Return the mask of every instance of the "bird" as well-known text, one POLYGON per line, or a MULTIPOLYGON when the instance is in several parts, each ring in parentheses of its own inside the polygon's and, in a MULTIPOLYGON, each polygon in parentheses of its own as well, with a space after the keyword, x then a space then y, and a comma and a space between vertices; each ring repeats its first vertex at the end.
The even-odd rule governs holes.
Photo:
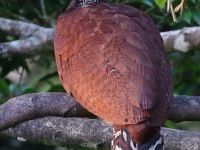
POLYGON ((103 0, 74 0, 72 4, 57 18, 54 36, 54 48, 57 67, 60 80, 67 93, 74 97, 83 107, 100 118, 105 120, 113 124, 113 139, 111 142, 111 150, 160 150, 164 149, 164 141, 163 136, 160 132, 161 127, 167 118, 172 104, 173 94, 173 84, 171 74, 170 62, 167 56, 160 33, 156 26, 150 17, 140 10, 130 6, 121 4, 108 3, 103 0))

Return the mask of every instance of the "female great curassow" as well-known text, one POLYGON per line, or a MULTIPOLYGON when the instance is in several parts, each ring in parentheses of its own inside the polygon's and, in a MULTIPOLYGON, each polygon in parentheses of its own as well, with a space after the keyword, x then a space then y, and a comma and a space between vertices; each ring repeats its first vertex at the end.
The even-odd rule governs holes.
POLYGON ((135 149, 142 150, 159 150, 163 149, 163 137, 160 133, 160 127, 167 118, 172 99, 172 82, 170 68, 170 64, 164 48, 162 39, 158 30, 152 20, 143 12, 135 8, 129 6, 118 4, 113 4, 103 3, 103 0, 75 0, 73 4, 63 13, 59 17, 56 24, 54 40, 56 61, 60 79, 65 89, 70 94, 84 107, 101 118, 113 123, 114 135, 113 134, 112 150, 131 150, 135 149))

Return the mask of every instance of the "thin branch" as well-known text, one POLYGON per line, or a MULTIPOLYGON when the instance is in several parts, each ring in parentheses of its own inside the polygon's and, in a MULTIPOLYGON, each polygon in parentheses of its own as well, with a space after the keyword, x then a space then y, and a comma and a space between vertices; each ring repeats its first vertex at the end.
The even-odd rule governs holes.
POLYGON ((173 19, 174 22, 176 22, 176 20, 177 22, 176 17, 173 7, 171 0, 167 0, 167 12, 171 12, 173 19))
POLYGON ((45 3, 44 5, 44 0, 40 0, 40 4, 43 15, 44 18, 48 18, 46 12, 45 3))
MULTIPOLYGON (((31 120, 20 124, 14 127, 15 128, 10 128, 4 131, 0 132, 0 137, 9 137, 16 138, 22 141, 36 142, 43 143, 47 143, 53 145, 60 145, 64 146, 71 145, 84 145, 90 147, 96 147, 104 145, 104 150, 110 147, 110 143, 112 138, 112 127, 103 121, 102 120, 94 119, 67 118, 53 117, 45 117, 34 120, 31 120)), ((165 148, 169 150, 175 149, 178 150, 190 150, 188 149, 196 150, 200 149, 200 133, 191 132, 185 131, 162 128, 160 132, 164 135, 165 143, 165 148)))
MULTIPOLYGON (((71 97, 65 93, 37 93, 33 94, 24 95, 13 98, 9 100, 5 103, 0 106, 0 130, 8 128, 13 126, 24 121, 41 117, 48 116, 54 116, 77 117, 96 117, 85 109, 71 97)), ((169 119, 176 122, 183 121, 200 121, 200 97, 194 96, 175 96, 172 109, 170 111, 169 119)))
POLYGON ((180 11, 180 15, 182 15, 185 3, 186 3, 186 0, 181 0, 180 4, 177 6, 176 7, 174 10, 176 12, 180 11))

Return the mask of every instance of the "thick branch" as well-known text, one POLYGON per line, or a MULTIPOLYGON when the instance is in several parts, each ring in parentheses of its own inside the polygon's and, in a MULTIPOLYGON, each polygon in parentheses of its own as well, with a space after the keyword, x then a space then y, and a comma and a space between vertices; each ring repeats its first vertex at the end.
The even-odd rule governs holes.
MULTIPOLYGON (((41 117, 54 115, 54 116, 77 117, 94 117, 94 115, 89 112, 85 109, 71 97, 64 93, 38 93, 36 94, 30 94, 17 97, 13 98, 9 100, 5 103, 0 106, 0 130, 8 128, 25 121, 28 120, 41 117)), ((170 110, 170 114, 169 119, 176 122, 183 121, 200 121, 200 97, 192 96, 175 96, 172 109, 170 110)))
MULTIPOLYGON (((54 29, 52 28, 45 28, 34 24, 2 18, 0 18, 0 30, 4 31, 9 32, 12 34, 17 35, 21 38, 20 39, 15 41, 3 43, 0 43, 0 57, 7 57, 13 55, 17 53, 24 54, 29 54, 29 53, 34 51, 35 52, 42 50, 47 50, 47 48, 52 47, 53 43, 53 37, 54 29)), ((186 52, 190 50, 195 48, 200 47, 200 27, 190 27, 188 28, 184 28, 180 30, 170 31, 166 32, 162 32, 161 35, 163 37, 164 43, 165 46, 167 51, 176 50, 186 52)))
MULTIPOLYGON (((98 146, 98 145, 109 147, 112 136, 112 131, 111 126, 100 120, 91 119, 69 118, 49 117, 40 118, 35 120, 31 120, 18 125, 13 128, 10 128, 4 131, 0 132, 0 137, 10 137, 17 138, 20 140, 34 142, 46 143, 54 145, 62 145, 64 146, 73 144, 74 145, 84 145, 92 147, 98 146)), ((161 131, 164 136, 166 149, 187 150, 192 150, 190 149, 196 150, 200 149, 200 133, 197 133, 185 131, 162 128, 161 131)))
POLYGON ((171 150, 199 150, 200 148, 200 132, 193 132, 178 130, 164 128, 163 127, 161 132, 162 132, 165 138, 164 141, 165 141, 166 149, 171 150))
POLYGON ((173 105, 170 111, 169 118, 171 120, 176 121, 174 122, 187 121, 200 121, 200 97, 198 96, 175 96, 174 99, 173 105))
POLYGON ((30 94, 12 98, 5 103, 1 105, 0 106, 0 131, 7 128, 11 127, 17 124, 31 119, 38 118, 46 116, 62 116, 69 117, 67 116, 74 117, 72 116, 83 117, 94 117, 94 115, 90 113, 85 109, 70 96, 65 93, 38 93, 36 94, 30 94))

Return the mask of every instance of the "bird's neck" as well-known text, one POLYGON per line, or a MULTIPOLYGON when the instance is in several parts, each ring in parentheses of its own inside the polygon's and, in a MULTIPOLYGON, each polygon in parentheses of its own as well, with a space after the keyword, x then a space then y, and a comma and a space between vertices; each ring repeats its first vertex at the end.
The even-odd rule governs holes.
POLYGON ((90 3, 98 3, 105 2, 105 0, 75 0, 74 7, 82 6, 90 3))

